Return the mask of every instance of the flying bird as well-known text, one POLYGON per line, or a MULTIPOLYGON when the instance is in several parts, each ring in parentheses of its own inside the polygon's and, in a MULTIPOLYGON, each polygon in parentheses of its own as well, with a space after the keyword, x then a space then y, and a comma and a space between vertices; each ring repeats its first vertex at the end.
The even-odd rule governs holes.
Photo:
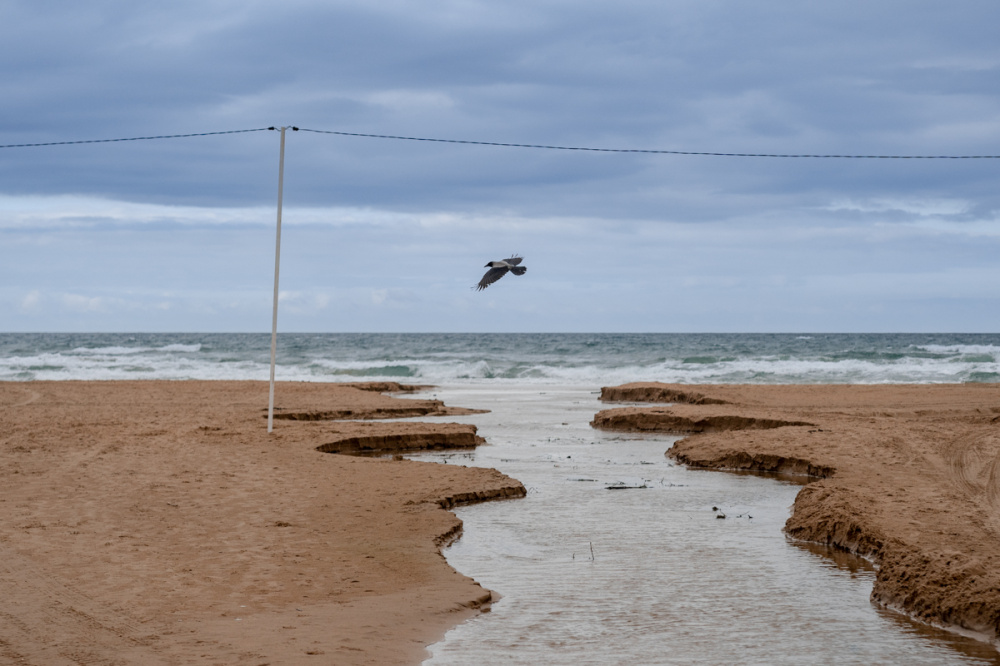
POLYGON ((522 257, 513 255, 505 260, 491 261, 484 266, 489 268, 475 289, 480 290, 484 289, 504 276, 509 271, 518 276, 522 275, 526 272, 527 268, 519 265, 522 261, 522 257))

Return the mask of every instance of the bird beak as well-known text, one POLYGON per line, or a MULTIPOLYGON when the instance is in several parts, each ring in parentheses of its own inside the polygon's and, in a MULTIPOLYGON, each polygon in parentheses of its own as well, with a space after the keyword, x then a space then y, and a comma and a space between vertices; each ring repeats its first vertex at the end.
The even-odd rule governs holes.
POLYGON ((489 267, 490 265, 490 263, 488 263, 483 267, 489 267))

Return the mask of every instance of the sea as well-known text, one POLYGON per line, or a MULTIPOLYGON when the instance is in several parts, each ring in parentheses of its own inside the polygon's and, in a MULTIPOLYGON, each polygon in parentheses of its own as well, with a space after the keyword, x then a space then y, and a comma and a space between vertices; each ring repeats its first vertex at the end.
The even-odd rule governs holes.
MULTIPOLYGON (((469 663, 578 665, 589 664, 999 664, 997 646, 943 628, 929 627, 869 601, 876 570, 869 562, 829 548, 789 540, 781 530, 805 479, 687 469, 664 455, 677 438, 665 435, 602 432, 590 427, 602 386, 638 381, 697 383, 1000 383, 1000 334, 281 334, 277 339, 276 378, 280 381, 342 382, 387 380, 426 385, 415 397, 490 411, 466 416, 427 417, 475 424, 487 443, 473 450, 418 453, 406 457, 440 464, 493 467, 523 482, 527 497, 455 508, 464 525, 462 536, 443 552, 451 565, 495 593, 491 609, 457 625, 430 648, 425 666, 463 666, 469 663)), ((0 380, 268 379, 270 366, 270 334, 92 334, 0 333, 0 380)))
MULTIPOLYGON (((696 383, 955 383, 1000 381, 1000 334, 360 334, 278 334, 276 379, 288 381, 348 381, 385 380, 425 384, 543 385, 548 384, 607 385, 638 381, 696 383)), ((231 379, 249 380, 269 378, 270 335, 245 333, 4 333, 0 335, 0 380, 231 379)))

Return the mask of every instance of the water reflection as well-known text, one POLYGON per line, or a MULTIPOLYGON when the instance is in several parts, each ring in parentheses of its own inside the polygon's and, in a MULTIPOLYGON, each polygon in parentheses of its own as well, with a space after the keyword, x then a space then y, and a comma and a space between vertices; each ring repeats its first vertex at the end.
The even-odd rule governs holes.
MULTIPOLYGON (((875 605, 875 612, 882 618, 897 625, 901 632, 913 634, 919 638, 942 643, 978 662, 1000 664, 1000 653, 991 646, 973 638, 915 621, 908 616, 890 609, 875 605)), ((865 582, 869 587, 875 583, 876 567, 868 560, 844 551, 821 544, 790 541, 793 546, 811 553, 817 557, 817 566, 835 568, 865 582)))

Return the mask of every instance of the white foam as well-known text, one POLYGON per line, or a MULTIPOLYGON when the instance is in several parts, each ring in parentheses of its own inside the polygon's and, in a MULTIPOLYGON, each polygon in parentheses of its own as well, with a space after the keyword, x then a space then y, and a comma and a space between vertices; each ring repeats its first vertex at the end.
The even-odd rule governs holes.
POLYGON ((939 345, 929 344, 916 346, 915 348, 929 352, 947 354, 978 355, 991 355, 997 358, 1000 354, 1000 346, 990 345, 939 345))
MULTIPOLYGON (((645 362, 616 350, 605 356, 587 350, 546 352, 538 348, 494 351, 454 345, 455 350, 422 355, 403 345, 398 358, 354 359, 329 358, 323 345, 297 350, 295 354, 279 354, 276 376, 280 381, 346 381, 387 380, 434 384, 563 384, 579 386, 601 386, 637 381, 657 381, 683 383, 921 383, 959 382, 1000 376, 1000 345, 968 344, 939 345, 927 344, 901 349, 902 356, 864 358, 814 355, 738 357, 737 351, 717 355, 725 359, 713 362, 683 362, 693 351, 686 348, 671 359, 665 351, 654 350, 658 360, 645 362)), ((194 343, 149 344, 141 345, 77 346, 69 350, 47 351, 29 355, 0 357, 0 380, 118 379, 212 379, 265 380, 268 376, 268 355, 264 346, 255 350, 231 345, 194 343)), ((350 354, 341 347, 337 354, 350 354)))
POLYGON ((78 347, 67 353, 83 355, 128 355, 141 353, 150 351, 154 348, 146 347, 134 347, 112 346, 104 347, 78 347))
POLYGON ((170 352, 192 353, 201 351, 202 346, 199 342, 195 344, 171 344, 158 348, 159 351, 170 352))

